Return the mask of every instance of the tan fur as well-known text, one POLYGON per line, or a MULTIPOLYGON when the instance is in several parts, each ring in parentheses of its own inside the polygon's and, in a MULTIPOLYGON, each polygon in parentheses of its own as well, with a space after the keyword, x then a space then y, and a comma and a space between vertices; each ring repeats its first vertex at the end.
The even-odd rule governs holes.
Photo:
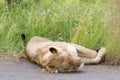
POLYGON ((54 42, 45 38, 40 37, 36 36, 32 38, 31 38, 27 45, 26 46, 26 54, 29 59, 34 62, 41 65, 44 68, 43 71, 50 72, 56 72, 54 73, 61 72, 65 72, 76 71, 80 70, 82 65, 84 64, 82 63, 89 64, 95 64, 99 63, 105 51, 105 49, 103 48, 97 53, 96 51, 92 50, 89 49, 76 44, 63 42, 54 42))

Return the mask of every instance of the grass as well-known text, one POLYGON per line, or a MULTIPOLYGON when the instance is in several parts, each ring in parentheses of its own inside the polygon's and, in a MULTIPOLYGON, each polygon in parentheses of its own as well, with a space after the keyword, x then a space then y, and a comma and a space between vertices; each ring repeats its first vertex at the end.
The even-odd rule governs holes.
POLYGON ((13 54, 18 55, 23 55, 24 49, 22 46, 23 44, 22 40, 20 35, 23 33, 27 35, 27 41, 33 36, 37 35, 39 36, 46 37, 53 40, 58 41, 56 40, 63 41, 72 42, 87 47, 91 49, 99 49, 102 47, 106 47, 107 49, 106 57, 106 61, 111 61, 115 63, 117 62, 119 63, 120 58, 119 53, 120 55, 119 36, 120 33, 118 25, 115 25, 115 19, 113 22, 114 15, 114 11, 111 11, 110 7, 107 5, 111 5, 110 1, 106 0, 79 0, 73 1, 75 0, 40 0, 39 2, 35 2, 38 0, 25 0, 20 4, 13 4, 12 6, 8 7, 5 2, 1 0, 0 5, 0 49, 1 55, 13 54))

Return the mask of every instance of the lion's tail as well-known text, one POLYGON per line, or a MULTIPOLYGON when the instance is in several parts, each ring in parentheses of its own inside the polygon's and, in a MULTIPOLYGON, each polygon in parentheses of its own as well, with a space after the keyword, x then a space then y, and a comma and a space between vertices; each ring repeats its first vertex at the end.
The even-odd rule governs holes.
POLYGON ((23 43, 23 47, 27 46, 26 45, 26 38, 25 34, 21 34, 21 36, 23 43))

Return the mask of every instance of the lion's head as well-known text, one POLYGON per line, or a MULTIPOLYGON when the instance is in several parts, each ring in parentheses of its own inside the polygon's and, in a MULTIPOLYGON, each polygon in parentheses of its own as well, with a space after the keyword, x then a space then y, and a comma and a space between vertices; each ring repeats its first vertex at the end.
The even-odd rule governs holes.
POLYGON ((82 63, 81 59, 79 58, 81 57, 76 56, 78 57, 73 57, 71 54, 64 50, 63 50, 60 48, 54 46, 53 48, 53 46, 49 48, 49 52, 44 55, 42 60, 43 64, 44 67, 47 72, 57 72, 55 73, 59 72, 63 72, 78 71, 79 70, 82 63))

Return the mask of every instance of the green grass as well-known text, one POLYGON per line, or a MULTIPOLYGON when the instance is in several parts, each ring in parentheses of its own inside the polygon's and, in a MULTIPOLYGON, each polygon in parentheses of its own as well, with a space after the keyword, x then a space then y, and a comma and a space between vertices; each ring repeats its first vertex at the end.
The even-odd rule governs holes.
POLYGON ((101 47, 105 47, 107 48, 106 61, 110 61, 119 62, 120 58, 120 56, 116 56, 120 54, 119 38, 118 35, 120 32, 117 26, 112 19, 114 17, 112 12, 109 6, 107 6, 111 4, 110 1, 106 0, 75 0, 77 1, 71 0, 38 0, 39 2, 36 3, 37 0, 25 0, 20 4, 12 4, 12 6, 8 7, 5 2, 1 0, 0 5, 0 51, 2 56, 4 51, 5 55, 10 54, 23 55, 24 49, 22 46, 23 44, 21 37, 22 33, 26 34, 27 38, 27 42, 32 36, 38 35, 39 36, 46 37, 53 40, 58 41, 56 40, 62 41, 73 42, 89 48, 92 49, 100 49, 101 47))

